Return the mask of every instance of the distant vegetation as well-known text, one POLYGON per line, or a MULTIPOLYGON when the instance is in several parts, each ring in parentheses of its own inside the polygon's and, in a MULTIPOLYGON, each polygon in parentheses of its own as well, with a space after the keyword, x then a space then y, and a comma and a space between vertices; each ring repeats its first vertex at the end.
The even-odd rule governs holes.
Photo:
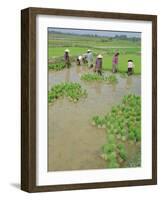
MULTIPOLYGON (((108 37, 104 35, 92 34, 83 34, 79 33, 79 34, 77 33, 77 37, 81 36, 82 37, 91 37, 89 38, 93 37, 106 38, 105 41, 112 40, 112 39, 116 39, 127 40, 127 39, 133 41, 141 41, 141 38, 139 37, 127 37, 127 35, 120 35, 114 34, 116 35, 112 37, 108 36, 108 37)), ((64 33, 57 31, 53 30, 53 31, 50 30, 49 34, 52 35, 52 34, 55 35, 63 35, 74 36, 72 37, 76 36, 76 34, 72 33, 64 33)))

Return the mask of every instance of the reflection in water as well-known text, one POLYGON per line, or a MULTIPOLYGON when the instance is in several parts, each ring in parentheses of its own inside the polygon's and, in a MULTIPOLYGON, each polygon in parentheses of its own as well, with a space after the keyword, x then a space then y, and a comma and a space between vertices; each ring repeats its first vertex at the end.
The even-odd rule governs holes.
POLYGON ((69 82, 70 80, 70 70, 66 70, 65 75, 65 82, 69 82))
POLYGON ((121 100, 123 96, 129 93, 141 94, 140 80, 140 76, 134 76, 126 78, 122 78, 117 74, 118 84, 112 85, 101 83, 96 82, 92 83, 85 82, 80 80, 80 74, 86 72, 88 69, 85 67, 77 66, 79 67, 72 67, 69 69, 65 69, 57 72, 49 71, 49 90, 53 84, 59 83, 65 80, 70 81, 80 82, 83 88, 87 89, 88 95, 87 99, 81 99, 78 103, 69 102, 66 98, 58 100, 53 104, 49 104, 48 117, 48 135, 48 159, 48 170, 51 171, 68 170, 91 169, 97 169, 106 168, 106 162, 100 157, 101 151, 101 147, 106 141, 106 135, 104 129, 100 129, 93 127, 90 123, 91 118, 96 115, 104 115, 110 110, 112 106, 118 104, 121 100))
POLYGON ((116 90, 116 84, 113 84, 111 85, 112 91, 113 92, 117 91, 116 90))
POLYGON ((77 74, 80 74, 82 66, 81 68, 81 66, 77 66, 75 67, 77 74))
POLYGON ((133 82, 132 81, 133 76, 132 78, 132 76, 128 76, 126 79, 126 83, 125 88, 127 88, 127 89, 131 87, 133 82))
POLYGON ((101 90, 102 84, 100 83, 95 82, 94 84, 93 82, 93 87, 95 90, 96 94, 101 95, 101 90))

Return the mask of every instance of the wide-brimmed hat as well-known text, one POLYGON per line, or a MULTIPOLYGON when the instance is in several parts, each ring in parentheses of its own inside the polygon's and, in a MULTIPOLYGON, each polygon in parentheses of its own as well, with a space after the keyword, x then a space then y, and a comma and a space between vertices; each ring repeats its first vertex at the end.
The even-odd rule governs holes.
POLYGON ((102 58, 104 57, 100 54, 96 57, 98 58, 102 58))
POLYGON ((90 48, 89 50, 88 48, 87 52, 91 52, 90 48))
POLYGON ((65 49, 65 52, 70 52, 69 49, 65 49))

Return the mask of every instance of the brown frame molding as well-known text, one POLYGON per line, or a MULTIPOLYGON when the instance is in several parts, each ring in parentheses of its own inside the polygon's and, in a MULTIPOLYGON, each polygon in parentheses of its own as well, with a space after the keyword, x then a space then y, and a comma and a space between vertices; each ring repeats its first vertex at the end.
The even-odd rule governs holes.
POLYGON ((157 16, 155 15, 132 14, 124 13, 98 12, 92 11, 68 10, 59 9, 38 8, 29 8, 21 10, 21 189, 28 192, 35 192, 56 191, 65 190, 88 189, 100 188, 115 187, 132 186, 147 185, 153 185, 157 184, 157 16), (152 137, 152 179, 140 180, 106 182, 94 183, 73 184, 63 185, 36 186, 36 16, 40 14, 45 15, 74 16, 77 17, 105 18, 118 19, 139 20, 144 21, 152 21, 152 137))

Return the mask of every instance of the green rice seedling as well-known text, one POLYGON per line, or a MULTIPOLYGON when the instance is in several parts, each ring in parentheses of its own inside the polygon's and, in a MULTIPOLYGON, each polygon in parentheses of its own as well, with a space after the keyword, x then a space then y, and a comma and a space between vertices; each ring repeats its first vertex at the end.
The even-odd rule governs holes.
POLYGON ((98 120, 99 120, 99 116, 94 116, 92 119, 92 125, 96 125, 98 120))
POLYGON ((125 146, 122 146, 119 150, 119 154, 121 158, 121 159, 125 160, 123 161, 127 160, 127 154, 125 146))
POLYGON ((102 120, 100 116, 97 121, 97 127, 100 128, 102 127, 102 120))
POLYGON ((113 84, 118 82, 118 81, 115 75, 111 75, 107 77, 107 81, 109 84, 113 84))
POLYGON ((122 136, 121 139, 122 141, 126 141, 127 139, 127 137, 126 136, 122 136))
POLYGON ((128 76, 128 74, 126 73, 120 73, 120 77, 123 78, 127 78, 128 76))
POLYGON ((119 140, 120 138, 121 140, 121 134, 117 134, 116 138, 119 140))
POLYGON ((104 118, 102 118, 98 116, 94 116, 92 119, 92 124, 97 126, 98 128, 102 128, 102 127, 105 123, 105 122, 104 118))
POLYGON ((123 143, 119 143, 117 146, 119 158, 123 160, 126 160, 127 158, 127 154, 125 146, 123 143))
POLYGON ((98 81, 99 79, 99 81, 103 80, 103 77, 95 73, 86 73, 81 76, 81 80, 90 81, 98 81))
POLYGON ((62 83, 54 85, 48 93, 48 102, 52 102, 61 97, 66 97, 71 101, 76 102, 82 97, 86 97, 87 95, 87 93, 85 89, 84 91, 79 83, 68 82, 66 83, 62 83))
POLYGON ((96 73, 86 73, 81 76, 81 80, 90 81, 100 81, 105 82, 109 84, 117 83, 118 82, 116 77, 115 75, 111 75, 107 76, 108 75, 102 75, 102 76, 96 73))
POLYGON ((135 141, 135 132, 130 132, 128 136, 129 140, 131 140, 135 141))
POLYGON ((48 63, 48 67, 51 71, 52 70, 58 71, 61 70, 65 68, 65 64, 63 63, 50 63, 49 65, 48 63))
MULTIPOLYGON (((130 94, 123 97, 122 102, 118 105, 114 106, 109 113, 108 113, 103 117, 99 117, 100 120, 101 118, 101 122, 99 122, 101 125, 105 123, 106 124, 107 142, 102 148, 104 154, 111 155, 111 153, 116 152, 117 156, 117 159, 121 161, 118 162, 126 161, 127 159, 127 152, 124 143, 127 140, 133 143, 136 142, 140 142, 141 140, 141 102, 140 97, 132 94, 130 94), (116 145, 118 141, 122 141, 122 144, 116 145)), ((114 161, 108 160, 108 167, 114 165, 118 166, 118 163, 114 161)))
POLYGON ((116 113, 117 112, 117 108, 116 107, 112 107, 111 111, 112 113, 116 113))
POLYGON ((108 134, 107 141, 108 139, 108 143, 112 144, 115 143, 115 136, 112 134, 108 134))
POLYGON ((107 167, 110 168, 118 168, 119 166, 118 162, 117 162, 116 158, 112 158, 114 159, 110 159, 108 162, 108 163, 107 167))
POLYGON ((122 136, 126 136, 126 129, 124 128, 120 131, 121 135, 122 136))
POLYGON ((108 161, 109 159, 110 161, 116 159, 117 155, 118 154, 114 151, 107 154, 108 161))
POLYGON ((109 129, 105 129, 107 130, 107 134, 114 135, 114 129, 110 128, 109 129))
POLYGON ((137 142, 141 140, 141 131, 138 127, 136 130, 135 128, 135 138, 137 142))
POLYGON ((101 158, 107 161, 108 159, 108 155, 104 153, 100 155, 101 158))
POLYGON ((106 128, 106 119, 104 117, 100 119, 101 128, 106 128))
POLYGON ((119 151, 123 149, 125 149, 125 145, 123 143, 119 143, 118 145, 117 143, 117 148, 119 151))
POLYGON ((103 152, 107 154, 113 152, 115 150, 116 146, 114 143, 110 143, 112 144, 108 143, 104 145, 103 144, 102 150, 103 148, 103 152))
POLYGON ((125 147, 123 143, 119 143, 117 146, 118 149, 121 149, 125 147))

